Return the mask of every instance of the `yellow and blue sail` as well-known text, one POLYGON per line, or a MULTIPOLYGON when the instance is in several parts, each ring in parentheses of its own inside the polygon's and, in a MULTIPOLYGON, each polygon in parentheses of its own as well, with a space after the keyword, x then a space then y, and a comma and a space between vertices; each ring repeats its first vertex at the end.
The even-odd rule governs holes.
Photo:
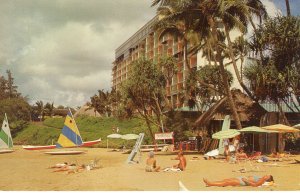
POLYGON ((13 147, 13 143, 11 135, 9 126, 6 114, 5 113, 5 118, 4 118, 2 126, 0 130, 0 148, 11 148, 13 147))
POLYGON ((66 117, 62 131, 60 135, 56 144, 57 149, 58 148, 67 147, 75 147, 79 146, 83 144, 83 142, 78 129, 75 121, 70 110, 69 111, 66 117))

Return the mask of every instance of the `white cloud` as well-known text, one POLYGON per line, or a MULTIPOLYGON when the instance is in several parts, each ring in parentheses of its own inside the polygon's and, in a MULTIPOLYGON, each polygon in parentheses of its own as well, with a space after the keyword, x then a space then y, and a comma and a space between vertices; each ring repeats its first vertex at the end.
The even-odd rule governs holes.
POLYGON ((0 23, 2 27, 0 29, 0 71, 4 72, 7 69, 11 69, 16 83, 23 95, 27 95, 31 99, 33 103, 38 100, 42 100, 46 102, 54 102, 55 105, 74 106, 81 105, 88 101, 90 97, 100 89, 108 90, 111 86, 111 66, 114 59, 114 55, 115 49, 154 16, 155 8, 150 8, 151 2, 136 0, 100 0, 90 0, 86 1, 76 0, 29 0, 25 1, 21 0, 2 0, 0 3, 0 23))
MULTIPOLYGON (((150 7, 151 1, 131 0, 63 0, 0 0, 0 71, 4 72, 6 69, 10 69, 15 77, 15 81, 23 95, 28 95, 32 102, 39 100, 50 102, 54 102, 55 105, 74 106, 83 105, 94 94, 100 89, 110 89, 111 85, 111 64, 114 60, 115 49, 124 42, 155 15, 155 8, 150 7)), ((276 14, 276 6, 269 0, 263 0, 270 15, 276 14)))
POLYGON ((280 9, 277 7, 276 6, 274 2, 270 0, 262 0, 262 2, 265 6, 268 14, 271 18, 272 17, 276 16, 276 14, 282 14, 280 9))

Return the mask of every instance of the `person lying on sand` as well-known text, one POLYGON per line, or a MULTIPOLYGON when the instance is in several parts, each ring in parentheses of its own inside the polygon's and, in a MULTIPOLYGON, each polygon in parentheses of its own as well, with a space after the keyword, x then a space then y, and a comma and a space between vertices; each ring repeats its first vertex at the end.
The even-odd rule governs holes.
POLYGON ((215 181, 213 182, 206 180, 208 179, 203 179, 204 183, 208 186, 217 186, 221 187, 232 186, 251 186, 255 187, 260 186, 267 182, 268 182, 268 185, 270 185, 274 183, 274 180, 272 175, 266 175, 262 177, 257 176, 239 177, 234 178, 230 178, 219 181, 215 181))
POLYGON ((68 166, 66 165, 70 165, 66 162, 62 163, 58 163, 53 166, 49 167, 50 168, 62 168, 68 166))
POLYGON ((148 157, 146 161, 146 166, 145 171, 148 172, 158 172, 160 169, 160 167, 156 165, 156 161, 154 157, 154 152, 152 151, 150 151, 148 157))
POLYGON ((79 166, 76 166, 76 164, 70 164, 72 165, 67 165, 63 167, 59 168, 58 169, 53 171, 54 172, 55 172, 67 171, 68 175, 70 173, 75 173, 79 172, 83 169, 85 169, 85 165, 84 164, 79 166))

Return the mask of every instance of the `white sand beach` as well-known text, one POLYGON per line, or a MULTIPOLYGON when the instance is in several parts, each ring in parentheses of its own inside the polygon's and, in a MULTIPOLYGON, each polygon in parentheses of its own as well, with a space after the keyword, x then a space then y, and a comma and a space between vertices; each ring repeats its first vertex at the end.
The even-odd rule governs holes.
MULTIPOLYGON (((229 190, 238 191, 244 190, 251 191, 290 190, 300 190, 300 164, 288 164, 292 161, 277 162, 277 166, 269 166, 276 162, 265 163, 254 163, 259 168, 251 166, 247 161, 241 164, 233 164, 225 163, 221 160, 206 160, 202 159, 202 155, 186 155, 187 161, 187 169, 183 172, 164 172, 150 173, 144 171, 147 153, 143 153, 141 157, 137 156, 135 160, 141 160, 140 164, 125 164, 128 154, 123 154, 120 152, 110 152, 111 149, 91 148, 79 148, 87 153, 78 155, 63 155, 57 156, 44 154, 43 151, 32 151, 24 150, 18 145, 15 152, 6 154, 0 154, 0 169, 1 173, 0 190, 11 191, 16 191, 20 190, 27 191, 51 191, 56 190, 73 191, 140 191, 144 190, 149 191, 175 191, 179 190, 178 181, 181 181, 189 190, 200 191, 208 191, 212 190, 217 191, 229 190), (211 180, 219 180, 232 177, 255 175, 261 176, 266 174, 273 174, 276 186, 266 187, 206 187, 202 180, 204 178, 211 180), (81 164, 87 164, 95 158, 100 159, 99 163, 102 167, 98 169, 72 174, 68 174, 65 172, 51 172, 54 170, 47 168, 57 163, 70 162, 81 164), (244 166, 249 172, 244 173, 236 172, 244 166), (201 159, 192 160, 194 156, 201 159)), ((176 163, 176 160, 170 160, 176 155, 156 155, 157 162, 162 168, 170 166, 176 163)), ((300 155, 292 158, 300 159, 300 155)))

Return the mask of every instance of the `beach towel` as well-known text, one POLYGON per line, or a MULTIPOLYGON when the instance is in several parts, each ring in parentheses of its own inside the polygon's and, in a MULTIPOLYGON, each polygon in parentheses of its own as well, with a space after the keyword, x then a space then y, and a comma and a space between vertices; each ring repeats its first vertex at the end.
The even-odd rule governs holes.
MULTIPOLYGON (((219 155, 219 150, 217 149, 213 149, 215 150, 210 151, 205 154, 204 153, 204 157, 215 157, 219 155)), ((231 152, 235 151, 235 149, 233 145, 229 145, 229 151, 231 152)))
POLYGON ((183 171, 178 168, 173 168, 169 167, 167 168, 166 168, 162 171, 166 172, 170 171, 175 172, 183 171))

